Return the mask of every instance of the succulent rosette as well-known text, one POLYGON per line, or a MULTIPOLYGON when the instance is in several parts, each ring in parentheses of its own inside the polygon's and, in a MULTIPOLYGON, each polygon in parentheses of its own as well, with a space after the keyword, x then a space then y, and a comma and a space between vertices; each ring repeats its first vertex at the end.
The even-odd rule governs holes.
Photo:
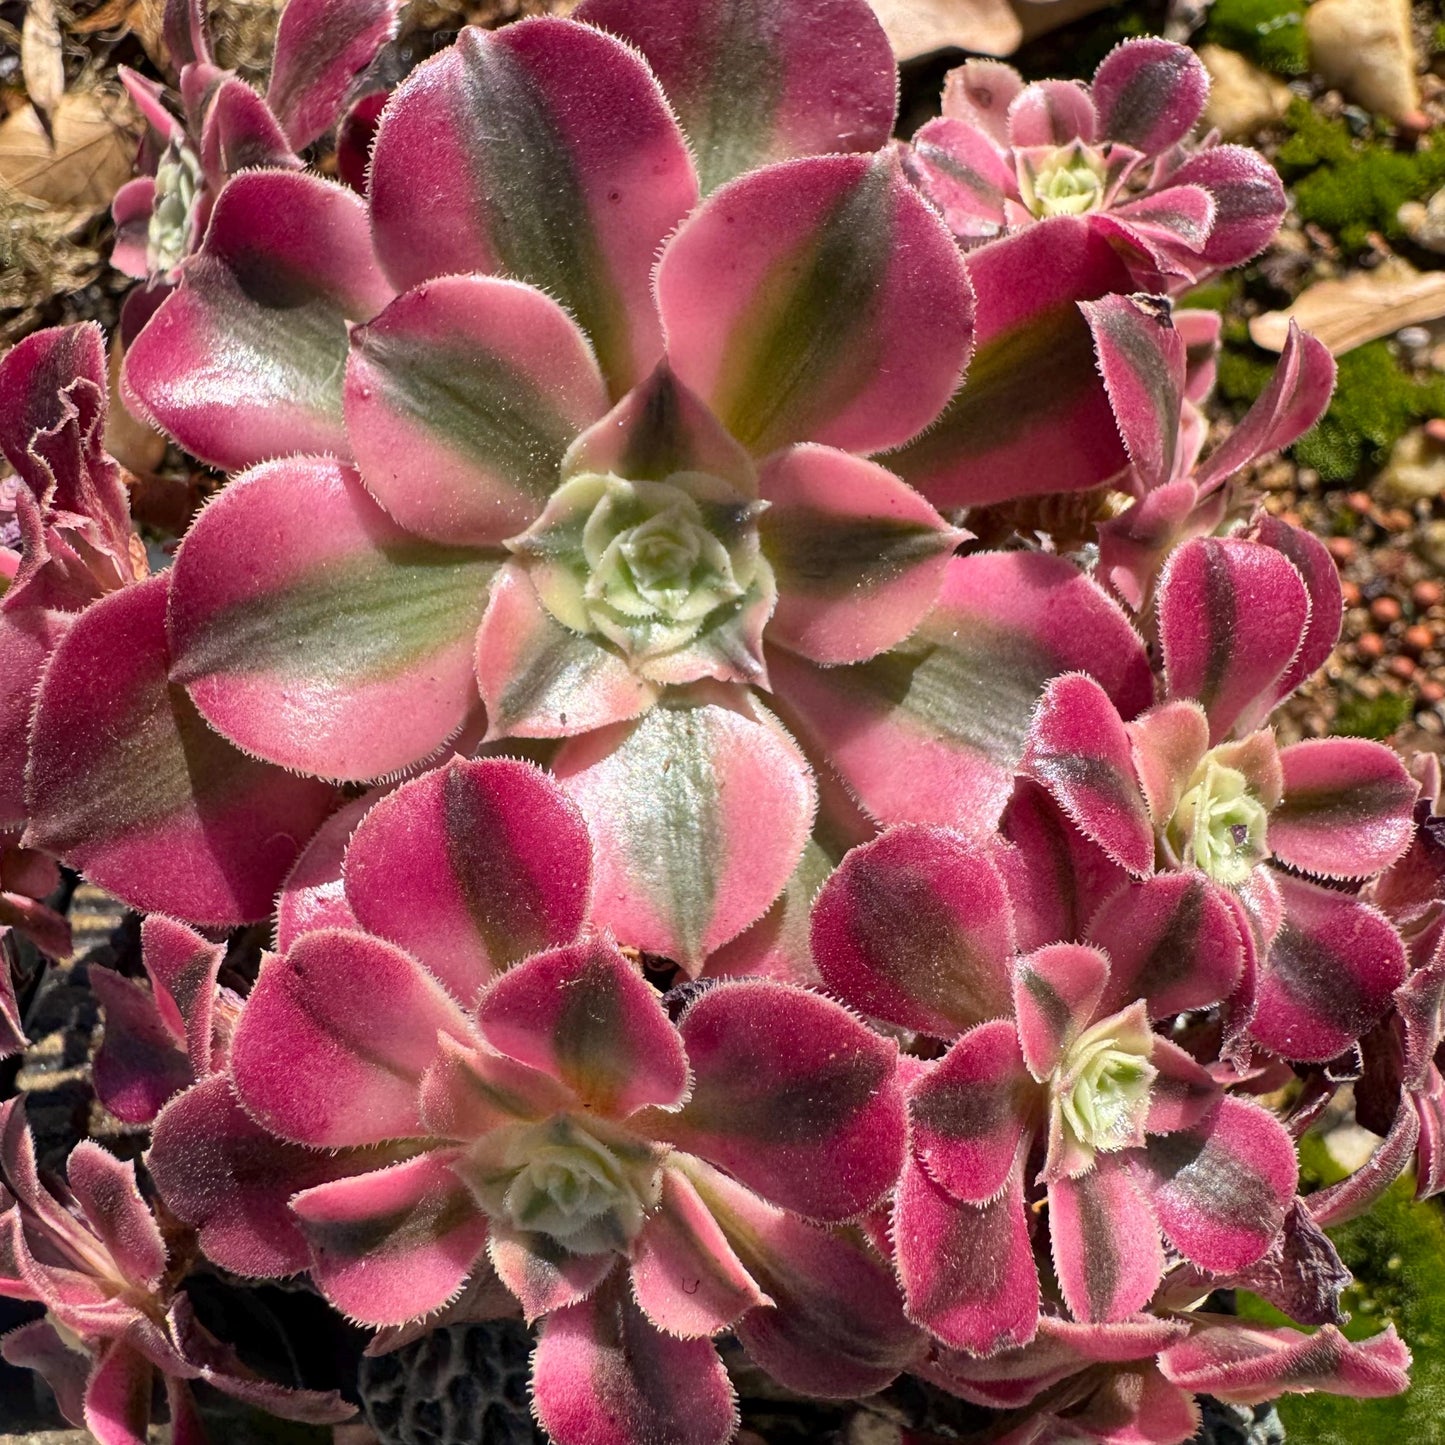
POLYGON ((981 846, 950 830, 902 825, 850 853, 820 893, 813 917, 814 958, 827 988, 874 1019, 951 1043, 940 1059, 917 1066, 909 1088, 910 1148, 893 1205, 892 1240, 911 1316, 948 1347, 985 1356, 1035 1337, 1042 1301, 1029 1203, 1042 1188, 1054 1278, 1071 1315, 1084 1324, 1115 1324, 1146 1306, 1165 1276, 1164 1238, 1183 1257, 1214 1273, 1239 1269, 1262 1257, 1280 1231, 1298 1179, 1293 1143, 1281 1125, 1259 1105, 1226 1093, 1205 1066, 1153 1028, 1150 1020, 1219 1002, 1232 987, 1241 954, 1227 910, 1209 912, 1200 890, 1175 887, 1130 911, 1095 923, 1090 942, 1052 942, 1019 955, 1018 941, 1040 927, 1022 863, 1049 872, 1058 862, 1043 850, 981 846))
POLYGON ((174 1258, 175 1237, 169 1243, 137 1187, 134 1163, 123 1163, 92 1140, 82 1140, 68 1156, 68 1190, 52 1190, 42 1183, 20 1100, 0 1104, 0 1295, 44 1304, 46 1315, 3 1336, 0 1351, 8 1362, 37 1370, 51 1386, 64 1417, 105 1445, 146 1445, 152 1413, 152 1391, 157 1375, 164 1381, 173 1437, 181 1445, 204 1445, 208 1438, 190 1387, 197 1380, 279 1417, 325 1424, 347 1420, 356 1412, 337 1394, 293 1389, 260 1379, 201 1325, 176 1279, 188 1262, 174 1258))
POLYGON ((1165 682, 1165 701, 1128 724, 1087 676, 1058 677, 1044 691, 1025 755, 1024 770, 1047 788, 1075 825, 1131 876, 1142 881, 1175 870, 1200 876, 1236 918, 1246 951, 1245 972, 1231 1010, 1231 1029, 1286 1059, 1323 1063, 1346 1052, 1383 1017, 1408 965, 1400 934, 1376 907, 1329 882, 1369 879, 1397 861, 1410 844, 1417 785, 1391 749, 1363 739, 1314 739, 1280 749, 1266 721, 1271 711, 1326 659, 1338 634, 1341 605, 1333 562, 1317 538, 1263 516, 1248 535, 1196 538, 1170 554, 1157 590, 1157 622, 1165 682))
POLYGON ((1024 82, 1015 69, 998 61, 971 59, 946 77, 942 116, 921 127, 906 155, 909 172, 964 246, 977 246, 1054 217, 1078 217, 1130 255, 1130 266, 1143 287, 1178 292, 1215 272, 1244 262, 1267 245, 1285 214, 1285 196, 1278 177, 1261 154, 1245 147, 1187 143, 1203 112, 1210 81, 1204 66, 1188 47, 1159 37, 1125 41, 1102 60, 1090 85, 1069 81, 1024 82))
MULTIPOLYGON (((856 1233, 822 1227, 861 1216, 892 1187, 902 1157, 904 1117, 895 1046, 824 997, 764 979, 714 983, 676 1001, 676 1022, 634 959, 588 925, 592 848, 578 808, 554 781, 528 762, 492 759, 452 762, 371 805, 351 836, 340 871, 345 898, 324 903, 333 919, 349 909, 353 926, 282 933, 282 953, 267 958, 230 1039, 230 1077, 205 1080, 170 1103, 159 1118, 149 1165, 170 1206, 196 1226, 210 1258, 250 1274, 263 1254, 272 1273, 307 1266, 321 1293, 353 1320, 404 1327, 495 1275, 543 1330, 533 1370, 537 1414, 557 1441, 727 1440, 735 1426, 731 1388, 709 1338, 731 1329, 783 1383, 822 1395, 865 1393, 886 1384, 921 1348, 887 1268, 856 1233), (255 1157, 257 1124, 285 1150, 312 1158, 309 1188, 286 1166, 248 1188, 265 1202, 250 1214, 219 1179, 255 1157)), ((288 918, 319 923, 315 860, 303 860, 309 895, 288 918)))
POLYGON ((338 124, 352 99, 357 81, 395 31, 399 0, 288 0, 279 17, 271 75, 264 98, 234 72, 217 67, 213 57, 206 0, 166 0, 162 32, 178 76, 181 119, 171 113, 163 87, 122 66, 120 75, 149 128, 141 155, 145 173, 121 187, 112 206, 116 235, 111 264, 148 284, 128 298, 121 328, 130 342, 176 283, 182 267, 199 248, 217 196, 233 175, 257 167, 301 168, 300 152, 338 124))

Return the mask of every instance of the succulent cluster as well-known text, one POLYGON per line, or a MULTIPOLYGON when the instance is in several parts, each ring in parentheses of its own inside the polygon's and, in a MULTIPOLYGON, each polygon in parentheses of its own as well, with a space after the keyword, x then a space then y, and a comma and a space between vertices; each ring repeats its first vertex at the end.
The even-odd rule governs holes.
MULTIPOLYGON (((263 1382, 195 1319, 186 1279, 207 1265, 257 1281, 301 1274, 385 1354, 435 1328, 520 1314, 535 1330, 532 1406, 557 1445, 725 1445, 739 1425, 724 1336, 785 1391, 832 1401, 872 1395, 904 1373, 998 1415, 989 1440, 1172 1444, 1198 1428, 1197 1393, 1246 1406, 1302 1389, 1371 1397, 1404 1390, 1410 1355, 1392 1330, 1358 1343, 1339 1331, 1345 1271, 1323 1228, 1360 1212, 1414 1162, 1421 1196, 1445 1188, 1445 843, 1439 767, 1357 739, 1279 744, 1269 717, 1329 657, 1341 623, 1340 583, 1322 544, 1257 507, 1240 471, 1306 432, 1327 405, 1334 365, 1318 342, 1292 333, 1270 388, 1224 439, 1205 447, 1217 325, 1172 298, 1268 242, 1285 196, 1260 156, 1195 135, 1208 84, 1191 51, 1163 40, 1126 41, 1083 87, 972 61, 948 78, 942 119, 892 142, 897 80, 886 40, 864 0, 586 0, 572 15, 471 30, 384 92, 395 5, 289 0, 266 99, 212 63, 202 4, 170 0, 166 21, 182 102, 134 76, 152 170, 117 199, 117 264, 145 278, 126 308, 122 396, 187 453, 229 477, 153 574, 102 436, 109 401, 103 340, 94 326, 36 333, 0 361, 0 445, 14 470, 0 574, 0 926, 56 958, 69 950, 65 921, 43 903, 65 864, 142 912, 143 978, 91 970, 107 1023, 93 1082, 111 1116, 151 1135, 143 1175, 89 1139, 70 1154, 67 1187, 41 1182, 19 1104, 0 1111, 0 1292, 46 1308, 0 1348, 46 1375, 65 1414, 109 1445, 143 1442, 159 1371, 179 1445, 206 1439, 193 1380, 299 1420, 344 1419, 344 1399, 263 1382), (1296 1144, 1352 1086, 1356 1115, 1382 1142, 1359 1174, 1301 1197, 1296 1144), (1214 1308, 1221 1289, 1252 1290, 1295 1323, 1265 1329, 1214 1308), (252 971, 226 965, 228 933, 265 923, 271 947, 252 971), (339 184, 312 165, 339 125, 339 184)), ((0 971, 0 1056, 26 1045, 8 968, 0 971)))

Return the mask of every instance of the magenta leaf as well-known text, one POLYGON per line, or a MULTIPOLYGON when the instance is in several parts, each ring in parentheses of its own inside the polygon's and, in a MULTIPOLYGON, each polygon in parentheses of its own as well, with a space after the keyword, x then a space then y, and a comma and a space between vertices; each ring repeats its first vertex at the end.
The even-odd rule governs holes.
POLYGON ((94 1059, 93 1072, 96 1094, 108 1111, 124 1123, 148 1124, 171 1097, 194 1081, 195 1075, 186 1055, 183 1038, 168 1027, 152 994, 139 984, 103 968, 91 968, 87 977, 102 1006, 106 1032, 94 1059))
POLYGON ((146 1445, 149 1433, 154 1367, 146 1357, 123 1340, 113 1340, 100 1354, 86 1387, 84 1405, 84 1424, 99 1445, 146 1445))
POLYGON ((1131 874, 1143 877, 1153 870, 1155 850, 1154 832, 1134 764, 1130 737, 1114 703, 1094 679, 1080 672, 1057 678, 1048 685, 1039 704, 1022 761, 1022 769, 1045 786, 1082 831, 1131 874))
POLYGON ((282 884, 275 912, 275 940, 277 952, 286 952, 302 933, 324 928, 358 929, 362 928, 345 897, 342 876, 343 859, 353 832, 384 790, 375 788, 339 808, 318 828, 282 884))
POLYGON ((811 936, 814 960, 829 989, 868 1016, 939 1037, 954 1037, 981 1021, 1006 1015, 1010 1008, 1010 972, 1015 940, 1005 883, 987 849, 949 830, 900 824, 875 841, 851 851, 825 885, 814 907, 811 936))
POLYGON ((441 544, 496 545, 530 525, 558 484, 562 460, 575 436, 607 411, 607 391, 589 344, 559 303, 526 285, 485 276, 454 276, 428 281, 403 294, 366 326, 353 329, 345 386, 346 431, 368 489, 403 528, 441 544), (425 470, 429 484, 416 486, 418 468, 425 470))
POLYGON ((1197 698, 1210 718, 1211 742, 1258 727, 1282 696, 1279 684, 1298 652, 1307 627, 1311 600, 1299 572, 1285 556, 1269 547, 1239 539, 1209 537, 1188 541, 1171 554, 1159 586, 1158 616, 1165 671, 1171 696, 1197 698))
POLYGON ((886 152, 875 156, 811 157, 749 173, 714 194, 669 242, 657 271, 657 292, 671 363, 679 378, 707 401, 734 435, 758 455, 807 439, 859 453, 904 443, 935 419, 956 385, 968 354, 973 300, 958 250, 886 152))
POLYGON ((287 774, 240 753, 207 727, 182 689, 169 684, 165 629, 168 573, 120 591, 98 602, 74 624, 54 654, 36 705, 29 776, 31 817, 28 843, 57 855, 135 907, 169 912, 199 923, 229 925, 266 917, 278 884, 334 800, 331 787, 287 774))
POLYGON ((913 1149, 927 1174, 954 1198, 980 1205, 1000 1194, 1009 1179, 1032 1118, 1036 1091, 1028 1076, 1013 1023, 1002 1019, 979 1024, 955 1042, 943 1059, 925 1073, 909 1092, 910 1135, 913 1149))
POLYGON ((1171 819, 1195 771, 1208 749, 1209 735, 1207 716, 1199 705, 1189 700, 1170 700, 1162 703, 1126 726, 1131 739, 1135 766, 1151 818, 1158 825, 1164 825, 1171 819))
POLYGON ((336 125, 354 81, 395 31, 400 0, 290 0, 283 10, 276 34, 274 58, 266 99, 294 148, 301 150, 336 125))
POLYGON ((468 1006, 493 975, 531 953, 575 939, 588 909, 592 865, 590 840, 576 803, 533 764, 508 759, 454 760, 379 800, 355 829, 345 855, 345 898, 363 928, 409 951, 468 1006))
POLYGON ((70 622, 66 615, 26 608, 24 612, 0 612, 0 831, 9 832, 23 828, 27 817, 24 799, 24 778, 31 711, 46 661, 70 622))
POLYGON ((487 1239, 487 1222, 468 1189, 449 1167, 454 1154, 435 1150, 383 1169, 319 1184, 296 1195, 291 1202, 312 1253, 312 1276, 324 1296, 346 1315, 360 1322, 376 1325, 399 1324, 443 1306, 457 1293, 482 1253, 487 1239))
POLYGON ((1209 75, 1190 48, 1155 36, 1125 41, 1108 54, 1095 72, 1090 92, 1099 113, 1100 133, 1110 141, 1131 146, 1147 155, 1156 155, 1186 137, 1200 117, 1209 91, 1209 75))
POLYGON ((910 1161, 905 1167, 897 1191, 893 1227, 898 1269, 912 1318, 948 1346, 986 1356, 1033 1339, 1039 1322, 1039 1286, 1023 1199, 1022 1168, 1015 1168, 1000 1195, 985 1205, 958 1202, 932 1181, 917 1163, 910 1161))
POLYGON ((1008 107, 1008 133, 1011 146, 1015 148, 1065 146, 1076 140, 1094 142, 1097 130, 1097 112, 1087 90, 1077 81, 1045 80, 1027 85, 1008 107))
POLYGON ((267 956, 235 1032, 231 1062, 237 1093, 249 1113, 279 1137, 326 1149, 425 1134, 418 1111, 420 1079, 437 1054, 439 1031, 463 1041, 471 1036, 468 1020, 438 981, 405 953, 378 939, 336 929, 303 935, 286 955, 267 956))
POLYGON ((1268 950, 1259 984, 1258 1007, 1249 1033, 1259 1043, 1286 1058, 1320 1062, 1336 1058, 1378 1022, 1388 1008, 1394 990, 1404 982, 1407 965, 1403 941, 1381 912, 1350 896, 1281 874, 1277 882, 1284 901, 1284 919, 1268 950))
POLYGON ((173 1036, 182 1042, 195 1077, 204 1077, 222 1065, 219 1048, 226 1040, 215 1019, 217 976, 225 955, 224 946, 213 944, 188 927, 154 913, 142 923, 142 961, 150 979, 157 1008, 173 1036))
POLYGON ((224 468, 239 469, 275 455, 279 435, 292 452, 323 451, 349 456, 341 405, 341 379, 347 352, 347 322, 367 319, 386 304, 392 294, 374 261, 363 204, 346 189, 299 172, 265 171, 238 175, 218 198, 203 247, 188 263, 181 286, 162 305, 126 354, 123 385, 137 407, 195 455, 224 468))
POLYGON ((593 940, 535 955, 494 982, 479 1003, 476 1022, 484 1038, 502 1054, 563 1081, 587 1108, 605 1117, 621 1118, 647 1105, 673 1109, 687 1092, 688 1070, 684 1047, 656 992, 610 941, 593 940))
POLYGON ((971 123, 945 115, 925 123, 915 135, 903 158, 906 170, 940 212, 952 233, 965 243, 994 238, 1006 230, 1008 201, 1017 199, 1018 188, 1015 170, 995 143, 971 123))
POLYGON ((397 92, 381 121, 373 154, 370 199, 378 252, 390 278, 401 288, 453 273, 504 273, 535 286, 566 307, 592 342, 615 399, 647 374, 662 354, 661 335, 649 287, 657 248, 696 202, 696 180, 684 140, 653 77, 639 55, 608 35, 569 21, 541 17, 494 33, 468 28, 454 45, 415 71, 397 92))
POLYGON ((1256 518, 1251 529, 1252 537, 1284 555, 1299 571, 1309 594, 1311 606, 1308 626, 1295 659, 1277 685, 1280 696, 1287 696, 1325 664, 1339 637, 1343 611, 1343 598, 1336 564, 1322 541, 1302 528, 1293 526, 1262 512, 1256 518))
POLYGON ((294 458, 262 465, 231 484, 193 525, 176 559, 169 623, 175 680, 182 682, 211 724, 246 750, 290 768, 333 777, 370 778, 408 766, 438 749, 461 725, 476 696, 471 650, 495 563, 475 551, 434 546, 400 529, 368 496, 353 470, 329 458, 294 458), (274 540, 262 550, 244 540, 262 532, 274 540))
POLYGON ((210 184, 219 192, 231 177, 245 170, 260 168, 301 169, 301 161, 293 152, 273 112, 251 86, 235 75, 226 76, 207 95, 200 151, 201 165, 210 184))
POLYGON ((761 720, 699 698, 654 708, 638 722, 592 733, 567 744, 554 761, 556 775, 581 808, 595 844, 593 921, 633 946, 672 957, 693 975, 699 972, 708 954, 760 917, 785 886, 808 836, 817 795, 806 763, 795 743, 764 713, 761 720))
POLYGON ((733 1388, 713 1346, 705 1339, 678 1339, 654 1327, 623 1288, 614 1287, 549 1315, 533 1359, 532 1390, 537 1417, 555 1445, 635 1445, 641 1441, 667 1441, 671 1445, 725 1445, 738 1427, 733 1388))
POLYGON ((1015 960, 1013 994, 1021 1057, 1036 1080, 1045 1081, 1060 1065, 1068 1048, 1093 1019, 1111 1011, 1100 1007, 1100 1000, 1111 977, 1110 960, 1096 948, 1072 942, 1047 945, 1015 960))
POLYGON ((888 141, 896 106, 896 80, 892 52, 875 14, 862 0, 765 0, 742 7, 713 0, 657 0, 642 6, 631 0, 587 0, 572 16, 627 40, 646 56, 677 113, 697 161, 705 193, 750 168, 799 156, 877 149, 888 141))
POLYGON ((1381 872, 1403 854, 1413 834, 1413 809, 1418 787, 1397 756, 1385 746, 1356 738, 1327 738, 1303 741, 1280 752, 1284 778, 1284 800, 1270 815, 1268 838, 1271 852, 1287 865, 1325 878, 1357 878, 1381 872))
POLYGON ((875 1204, 896 1179, 903 1155, 904 1111, 895 1044, 871 1032, 833 1001, 764 980, 718 983, 689 1007, 679 1024, 693 1076, 693 1090, 679 1114, 652 1116, 654 1132, 724 1168, 767 1199, 809 1217, 832 1220, 852 1218, 875 1204))
POLYGON ((1198 254, 1209 267, 1222 269, 1240 264, 1261 251, 1276 233, 1287 208, 1283 185, 1270 162, 1257 151, 1243 146, 1219 145, 1196 152, 1170 174, 1171 185, 1195 185, 1207 191, 1215 202, 1215 220, 1208 240, 1198 254))

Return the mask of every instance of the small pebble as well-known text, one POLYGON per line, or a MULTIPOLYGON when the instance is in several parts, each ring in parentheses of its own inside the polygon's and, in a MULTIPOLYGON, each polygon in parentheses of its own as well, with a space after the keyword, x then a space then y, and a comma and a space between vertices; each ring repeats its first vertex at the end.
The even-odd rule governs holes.
POLYGON ((1415 584, 1411 593, 1412 600, 1417 608, 1424 610, 1437 606, 1445 599, 1445 590, 1438 581, 1424 580, 1415 584))
POLYGON ((1367 491, 1352 491, 1344 498, 1345 506, 1351 511, 1361 516, 1367 516, 1373 511, 1374 503, 1367 491))
POLYGON ((1426 625, 1416 623, 1407 628, 1402 635, 1402 644, 1406 651, 1417 656, 1429 650, 1434 645, 1434 631, 1426 625))
POLYGON ((1357 639, 1355 646, 1356 652, 1360 659, 1367 662, 1373 662, 1382 657, 1385 649, 1383 640, 1377 633, 1367 632, 1357 639))
POLYGON ((1402 614, 1402 609, 1399 602, 1393 597, 1387 595, 1376 598, 1370 605, 1371 616, 1378 625, 1385 627, 1399 620, 1402 614))
POLYGON ((1341 591, 1344 604, 1348 609, 1359 606, 1362 599, 1362 595, 1357 584, 1352 581, 1344 580, 1341 584, 1341 591))
POLYGON ((1402 508, 1395 508, 1382 513, 1377 519, 1380 525, 1393 533, 1406 533, 1413 529, 1415 523, 1415 519, 1412 513, 1402 508))
POLYGON ((1445 685, 1433 679, 1426 679, 1419 684, 1418 692, 1422 702, 1435 707, 1445 700, 1445 685))
POLYGON ((1409 681, 1414 677, 1416 670, 1416 664, 1409 656, 1399 655, 1391 658, 1387 664, 1389 673, 1402 680, 1409 681))
POLYGON ((1329 551, 1337 563, 1341 565, 1348 563, 1356 555, 1357 545, 1352 537, 1345 536, 1336 536, 1328 539, 1326 544, 1329 551))
POLYGON ((1431 343, 1432 338, 1429 330, 1422 326, 1412 325, 1403 328, 1396 333, 1396 339, 1403 348, 1410 351, 1421 351, 1427 348, 1431 343))

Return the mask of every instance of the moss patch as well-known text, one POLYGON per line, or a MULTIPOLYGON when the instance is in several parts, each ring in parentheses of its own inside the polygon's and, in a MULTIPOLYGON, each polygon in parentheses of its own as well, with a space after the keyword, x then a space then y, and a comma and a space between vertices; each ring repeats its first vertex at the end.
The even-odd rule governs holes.
POLYGON ((1372 699, 1356 694, 1347 695, 1340 701, 1333 731, 1339 735, 1367 738, 1382 741, 1390 737, 1408 722, 1414 711, 1414 702, 1408 695, 1385 692, 1372 699))
POLYGON ((1203 39, 1241 53, 1263 68, 1283 76, 1295 76, 1308 72, 1308 56, 1303 21, 1304 4, 1300 0, 1213 0, 1203 39))
POLYGON ((1320 116, 1307 101, 1298 98, 1291 103, 1285 122, 1290 133, 1276 155, 1277 167, 1292 190, 1301 219, 1317 224, 1351 250, 1365 249, 1370 231, 1378 231, 1393 242, 1405 238, 1397 219, 1398 208, 1406 201, 1424 199, 1445 184, 1445 136, 1435 133, 1412 152, 1401 150, 1375 132, 1356 137, 1343 119, 1320 116))

